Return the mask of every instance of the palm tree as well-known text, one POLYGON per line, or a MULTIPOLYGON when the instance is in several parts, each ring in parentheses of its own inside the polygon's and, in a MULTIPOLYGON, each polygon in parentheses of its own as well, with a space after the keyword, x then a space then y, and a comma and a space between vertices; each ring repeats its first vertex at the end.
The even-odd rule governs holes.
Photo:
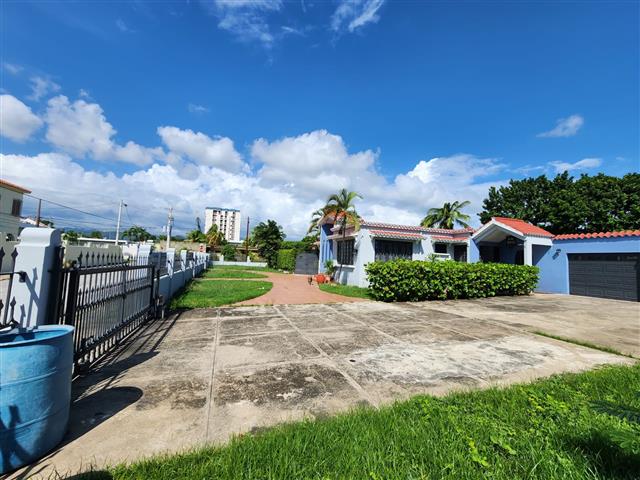
MULTIPOLYGON (((337 194, 333 194, 328 198, 325 206, 322 210, 324 216, 328 216, 333 217, 334 224, 338 223, 339 227, 339 231, 342 235, 342 242, 345 239, 347 226, 350 224, 358 231, 360 224, 360 217, 355 208, 354 202, 356 198, 362 198, 361 194, 343 189, 337 194)), ((339 278, 341 272, 342 262, 337 273, 339 278)))
POLYGON ((212 251, 215 252, 215 248, 221 243, 225 240, 224 234, 218 230, 218 226, 214 224, 211 226, 206 235, 206 240, 212 251))
POLYGON ((319 233, 319 228, 318 224, 321 219, 325 216, 324 209, 320 208, 313 212, 311 218, 309 227, 307 233, 308 235, 315 234, 319 233))
POLYGON ((432 208, 428 210, 427 214, 421 222, 421 226, 426 227, 432 227, 448 229, 453 229, 455 224, 458 224, 464 228, 468 228, 470 224, 466 223, 470 220, 470 216, 463 213, 460 211, 471 203, 467 200, 462 202, 456 201, 452 203, 445 202, 442 208, 432 208))

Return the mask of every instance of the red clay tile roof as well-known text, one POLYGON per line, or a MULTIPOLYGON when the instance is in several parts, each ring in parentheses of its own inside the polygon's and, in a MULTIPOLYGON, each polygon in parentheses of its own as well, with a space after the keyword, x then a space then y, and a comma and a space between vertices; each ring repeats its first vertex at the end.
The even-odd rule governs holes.
POLYGON ((523 220, 519 219, 504 217, 492 217, 492 219, 517 231, 524 235, 528 235, 546 237, 553 237, 553 234, 541 228, 523 220))
POLYGON ((428 228, 419 226, 415 226, 394 224, 378 222, 369 222, 363 220, 361 223, 362 226, 377 228, 385 228, 430 233, 457 234, 465 234, 475 232, 474 228, 454 229, 428 228))
POLYGON ((397 232, 385 230, 370 230, 370 232, 373 236, 387 238, 392 238, 412 240, 420 240, 425 239, 423 235, 419 233, 415 233, 397 232))
POLYGON ((603 238, 614 238, 619 237, 640 236, 640 230, 626 230, 624 231, 607 232, 591 233, 586 233, 564 234, 558 235, 554 237, 554 240, 563 240, 580 239, 603 238))
POLYGON ((17 191, 20 193, 31 193, 31 191, 20 186, 7 181, 6 180, 0 179, 0 186, 3 186, 10 189, 11 190, 17 191))
POLYGON ((467 242, 467 238, 469 237, 461 237, 441 236, 431 236, 431 239, 437 241, 441 241, 451 243, 462 243, 466 244, 467 242))

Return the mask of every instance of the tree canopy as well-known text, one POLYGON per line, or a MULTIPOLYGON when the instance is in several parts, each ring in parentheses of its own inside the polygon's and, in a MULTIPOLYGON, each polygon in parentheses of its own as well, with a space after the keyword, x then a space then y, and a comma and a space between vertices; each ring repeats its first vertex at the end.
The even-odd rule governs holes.
POLYGON ((554 234, 571 233, 587 233, 633 229, 640 229, 640 173, 630 173, 621 177, 609 176, 601 173, 594 176, 583 174, 577 180, 565 172, 550 180, 545 175, 518 180, 511 180, 508 185, 497 188, 491 187, 483 204, 483 210, 479 215, 483 224, 495 216, 502 216, 519 218, 544 228, 554 234))
POLYGON ((148 231, 142 227, 134 225, 122 233, 122 238, 126 238, 131 241, 135 241, 144 242, 154 237, 148 231))
POLYGON ((426 215, 421 222, 421 226, 426 227, 432 227, 448 229, 453 229, 456 224, 461 226, 464 228, 468 228, 470 224, 467 223, 470 219, 469 215, 462 213, 462 209, 469 205, 470 201, 454 201, 453 203, 445 202, 442 208, 433 208, 429 209, 426 215))
POLYGON ((341 219, 340 229, 344 235, 347 224, 351 224, 358 230, 360 223, 360 217, 355 208, 355 203, 356 198, 363 198, 360 194, 352 191, 348 191, 343 188, 339 193, 330 195, 325 206, 321 209, 324 215, 332 216, 335 224, 341 219))
POLYGON ((269 267, 276 268, 277 264, 277 255, 283 241, 286 236, 283 231, 282 227, 273 220, 268 220, 265 222, 260 222, 253 230, 252 238, 261 257, 265 259, 269 267))

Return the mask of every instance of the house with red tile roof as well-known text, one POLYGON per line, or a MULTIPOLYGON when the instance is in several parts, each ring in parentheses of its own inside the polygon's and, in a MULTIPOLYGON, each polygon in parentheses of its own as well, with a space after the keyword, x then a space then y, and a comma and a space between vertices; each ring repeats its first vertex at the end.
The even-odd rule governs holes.
POLYGON ((20 231, 20 218, 22 210, 23 199, 23 195, 31 192, 27 189, 23 187, 4 180, 0 179, 0 234, 2 238, 11 241, 16 240, 20 231))
POLYGON ((543 228, 520 219, 496 217, 478 229, 444 229, 366 221, 362 221, 358 229, 348 225, 344 230, 331 216, 320 221, 319 271, 324 271, 325 262, 330 261, 339 267, 335 277, 338 282, 363 287, 367 285, 365 267, 368 262, 399 259, 420 260, 436 259, 463 262, 492 262, 538 266, 540 273, 538 291, 547 292, 586 295, 637 301, 640 297, 640 271, 638 259, 640 255, 640 230, 586 234, 554 235, 543 228))

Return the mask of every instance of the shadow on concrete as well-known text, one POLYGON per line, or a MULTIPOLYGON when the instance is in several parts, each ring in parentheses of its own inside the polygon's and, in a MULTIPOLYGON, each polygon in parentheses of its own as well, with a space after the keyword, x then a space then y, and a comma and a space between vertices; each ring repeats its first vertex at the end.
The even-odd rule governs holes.
MULTIPOLYGON (((168 318, 149 321, 125 339, 93 367, 88 373, 75 378, 72 384, 72 400, 68 430, 61 443, 46 456, 22 470, 15 478, 24 479, 32 477, 50 466, 50 459, 66 445, 80 438, 91 430, 142 398, 144 392, 140 388, 131 386, 113 386, 113 383, 122 378, 126 372, 158 355, 161 344, 183 314, 179 312, 168 318)), ((88 473, 92 476, 85 477, 80 474, 74 478, 112 478, 108 472, 97 471, 88 473)))

